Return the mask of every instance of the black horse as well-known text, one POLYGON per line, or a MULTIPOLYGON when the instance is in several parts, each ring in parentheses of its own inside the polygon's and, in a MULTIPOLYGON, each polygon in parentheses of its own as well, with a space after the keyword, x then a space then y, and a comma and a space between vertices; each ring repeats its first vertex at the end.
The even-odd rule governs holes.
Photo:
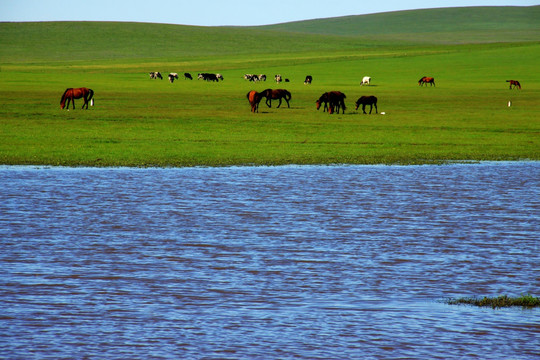
POLYGON ((378 113, 377 104, 377 98, 374 96, 361 96, 356 102, 356 110, 358 110, 359 106, 362 105, 362 109, 364 114, 367 114, 365 110, 366 105, 370 105, 370 115, 372 112, 373 106, 375 106, 376 113, 378 113))
POLYGON ((346 95, 339 91, 333 91, 327 92, 322 94, 320 98, 316 102, 316 107, 318 111, 324 102, 324 111, 328 110, 330 114, 334 113, 334 109, 339 113, 341 107, 343 113, 345 112, 346 108, 344 101, 346 95))

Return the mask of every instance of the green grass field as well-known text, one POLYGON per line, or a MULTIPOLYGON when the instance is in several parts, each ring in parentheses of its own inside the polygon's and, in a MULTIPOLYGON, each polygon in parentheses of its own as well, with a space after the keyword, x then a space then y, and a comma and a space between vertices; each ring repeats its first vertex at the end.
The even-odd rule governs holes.
POLYGON ((37 23, 0 23, 0 163, 84 166, 156 166, 318 164, 348 163, 353 164, 409 164, 475 160, 540 160, 540 75, 537 68, 540 55, 540 6, 522 8, 472 8, 426 10, 370 15, 256 27, 197 27, 156 24, 79 22, 37 23), (246 94, 251 89, 260 91, 266 88, 287 88, 292 94, 291 107, 269 108, 262 104, 258 114, 251 114, 246 94), (82 100, 76 100, 76 110, 60 110, 59 101, 65 87, 91 87, 95 92, 96 107, 81 111, 82 100), (339 90, 347 94, 345 114, 332 115, 315 110, 315 101, 322 92, 339 90), (225 81, 217 83, 180 79, 173 83, 149 79, 148 71, 190 73, 195 76, 199 72, 222 73, 225 81), (366 115, 354 110, 354 103, 360 95, 377 95, 380 115, 366 115), (270 78, 264 83, 249 83, 242 78, 245 73, 264 73, 270 78), (417 80, 424 75, 436 77, 436 87, 418 87, 417 80), (518 79, 523 90, 509 90, 506 79, 518 79), (417 19, 427 16, 440 20, 419 28, 417 19), (278 85, 272 81, 274 74, 281 74, 291 82, 278 85), (473 26, 465 27, 460 19, 469 15, 476 19, 473 26), (359 86, 364 74, 372 77, 372 86, 359 86), (313 85, 306 86, 302 82, 307 74, 314 76, 313 85))

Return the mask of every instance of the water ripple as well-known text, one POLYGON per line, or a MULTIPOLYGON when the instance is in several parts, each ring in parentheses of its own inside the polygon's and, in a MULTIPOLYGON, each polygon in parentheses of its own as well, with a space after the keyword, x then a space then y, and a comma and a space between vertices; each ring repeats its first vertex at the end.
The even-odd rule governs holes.
POLYGON ((438 301, 447 297, 539 294, 538 242, 540 206, 539 162, 427 166, 312 166, 157 169, 121 169, 0 167, 0 240, 3 250, 0 256, 1 354, 9 359, 76 358, 292 359, 395 358, 534 358, 537 354, 539 310, 502 309, 498 310, 448 306, 438 301))

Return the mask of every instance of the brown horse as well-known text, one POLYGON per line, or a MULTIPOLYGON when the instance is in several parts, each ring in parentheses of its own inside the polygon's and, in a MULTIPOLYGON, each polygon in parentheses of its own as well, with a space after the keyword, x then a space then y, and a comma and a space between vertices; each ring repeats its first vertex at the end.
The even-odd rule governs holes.
POLYGON ((339 91, 333 91, 327 92, 322 94, 320 98, 316 102, 316 107, 318 111, 322 103, 324 103, 323 111, 328 111, 331 115, 336 108, 338 114, 341 107, 343 114, 346 109, 345 105, 344 100, 347 96, 345 94, 339 91))
POLYGON ((289 109, 291 107, 290 106, 289 102, 291 98, 291 93, 288 91, 284 89, 278 89, 274 90, 270 89, 265 89, 262 93, 265 98, 266 96, 266 105, 271 108, 271 100, 279 100, 279 103, 277 107, 278 108, 280 107, 282 103, 282 98, 283 100, 284 98, 287 103, 289 109))
POLYGON ((425 84, 430 84, 431 86, 435 86, 435 81, 433 77, 427 77, 423 76, 418 82, 419 85, 421 86, 425 84))
POLYGON ((509 89, 510 88, 511 90, 513 85, 515 89, 516 87, 521 90, 521 86, 519 81, 515 80, 507 80, 505 81, 510 83, 509 89))
POLYGON ((258 93, 257 91, 253 90, 247 93, 247 99, 248 99, 251 106, 251 112, 258 112, 259 102, 260 104, 261 99, 265 96, 264 92, 258 93))
POLYGON ((377 104, 377 98, 374 96, 362 96, 355 102, 356 106, 355 110, 358 110, 359 106, 362 105, 362 109, 364 114, 367 114, 365 110, 366 105, 370 105, 370 111, 369 113, 371 114, 374 105, 377 113, 378 113, 377 104))
POLYGON ((75 110, 74 99, 78 99, 82 98, 84 99, 84 103, 82 107, 88 109, 89 100, 92 107, 94 103, 93 95, 94 97, 94 91, 91 89, 83 87, 84 88, 70 88, 66 89, 61 98, 60 105, 63 110, 66 105, 66 99, 67 101, 67 108, 69 109, 70 100, 72 103, 73 108, 75 110))

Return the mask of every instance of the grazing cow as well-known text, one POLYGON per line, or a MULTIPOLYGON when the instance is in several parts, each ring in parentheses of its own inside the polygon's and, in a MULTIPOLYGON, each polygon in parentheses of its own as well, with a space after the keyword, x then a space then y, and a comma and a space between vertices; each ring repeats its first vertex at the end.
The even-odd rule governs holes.
POLYGON ((377 104, 377 98, 374 96, 362 96, 355 102, 356 106, 355 110, 358 110, 359 106, 362 105, 362 109, 364 114, 367 114, 365 110, 366 105, 370 105, 370 114, 372 113, 372 109, 374 105, 377 113, 378 113, 377 104))
POLYGON ((364 76, 362 80, 360 85, 362 86, 363 85, 370 85, 371 77, 367 76, 364 76))
POLYGON ((431 86, 435 86, 435 82, 433 77, 429 77, 423 76, 418 82, 419 85, 422 86, 425 84, 427 88, 427 86, 428 82, 431 86))
POLYGON ((311 75, 307 75, 304 82, 305 85, 313 83, 312 82, 312 77, 311 75))
POLYGON ((172 83, 173 83, 175 79, 178 79, 178 74, 176 73, 169 73, 168 78, 171 84, 172 83))
POLYGON ((266 77, 267 78, 265 74, 261 74, 257 77, 259 77, 259 81, 266 81, 266 77))
POLYGON ((275 75, 275 79, 276 83, 277 83, 279 84, 282 80, 282 76, 278 74, 279 75, 275 75))
POLYGON ((191 75, 191 74, 186 72, 185 74, 184 72, 184 77, 185 79, 189 79, 191 80, 193 79, 191 75))
POLYGON ((158 78, 162 80, 163 78, 160 72, 150 72, 149 75, 150 75, 150 79, 156 79, 158 78))
POLYGON ((199 73, 198 75, 198 79, 202 79, 207 81, 211 81, 218 82, 219 80, 216 74, 206 73, 199 73))
POLYGON ((510 83, 509 89, 513 89, 512 88, 513 85, 514 87, 515 88, 521 89, 521 86, 519 81, 515 80, 507 80, 505 81, 510 83))

